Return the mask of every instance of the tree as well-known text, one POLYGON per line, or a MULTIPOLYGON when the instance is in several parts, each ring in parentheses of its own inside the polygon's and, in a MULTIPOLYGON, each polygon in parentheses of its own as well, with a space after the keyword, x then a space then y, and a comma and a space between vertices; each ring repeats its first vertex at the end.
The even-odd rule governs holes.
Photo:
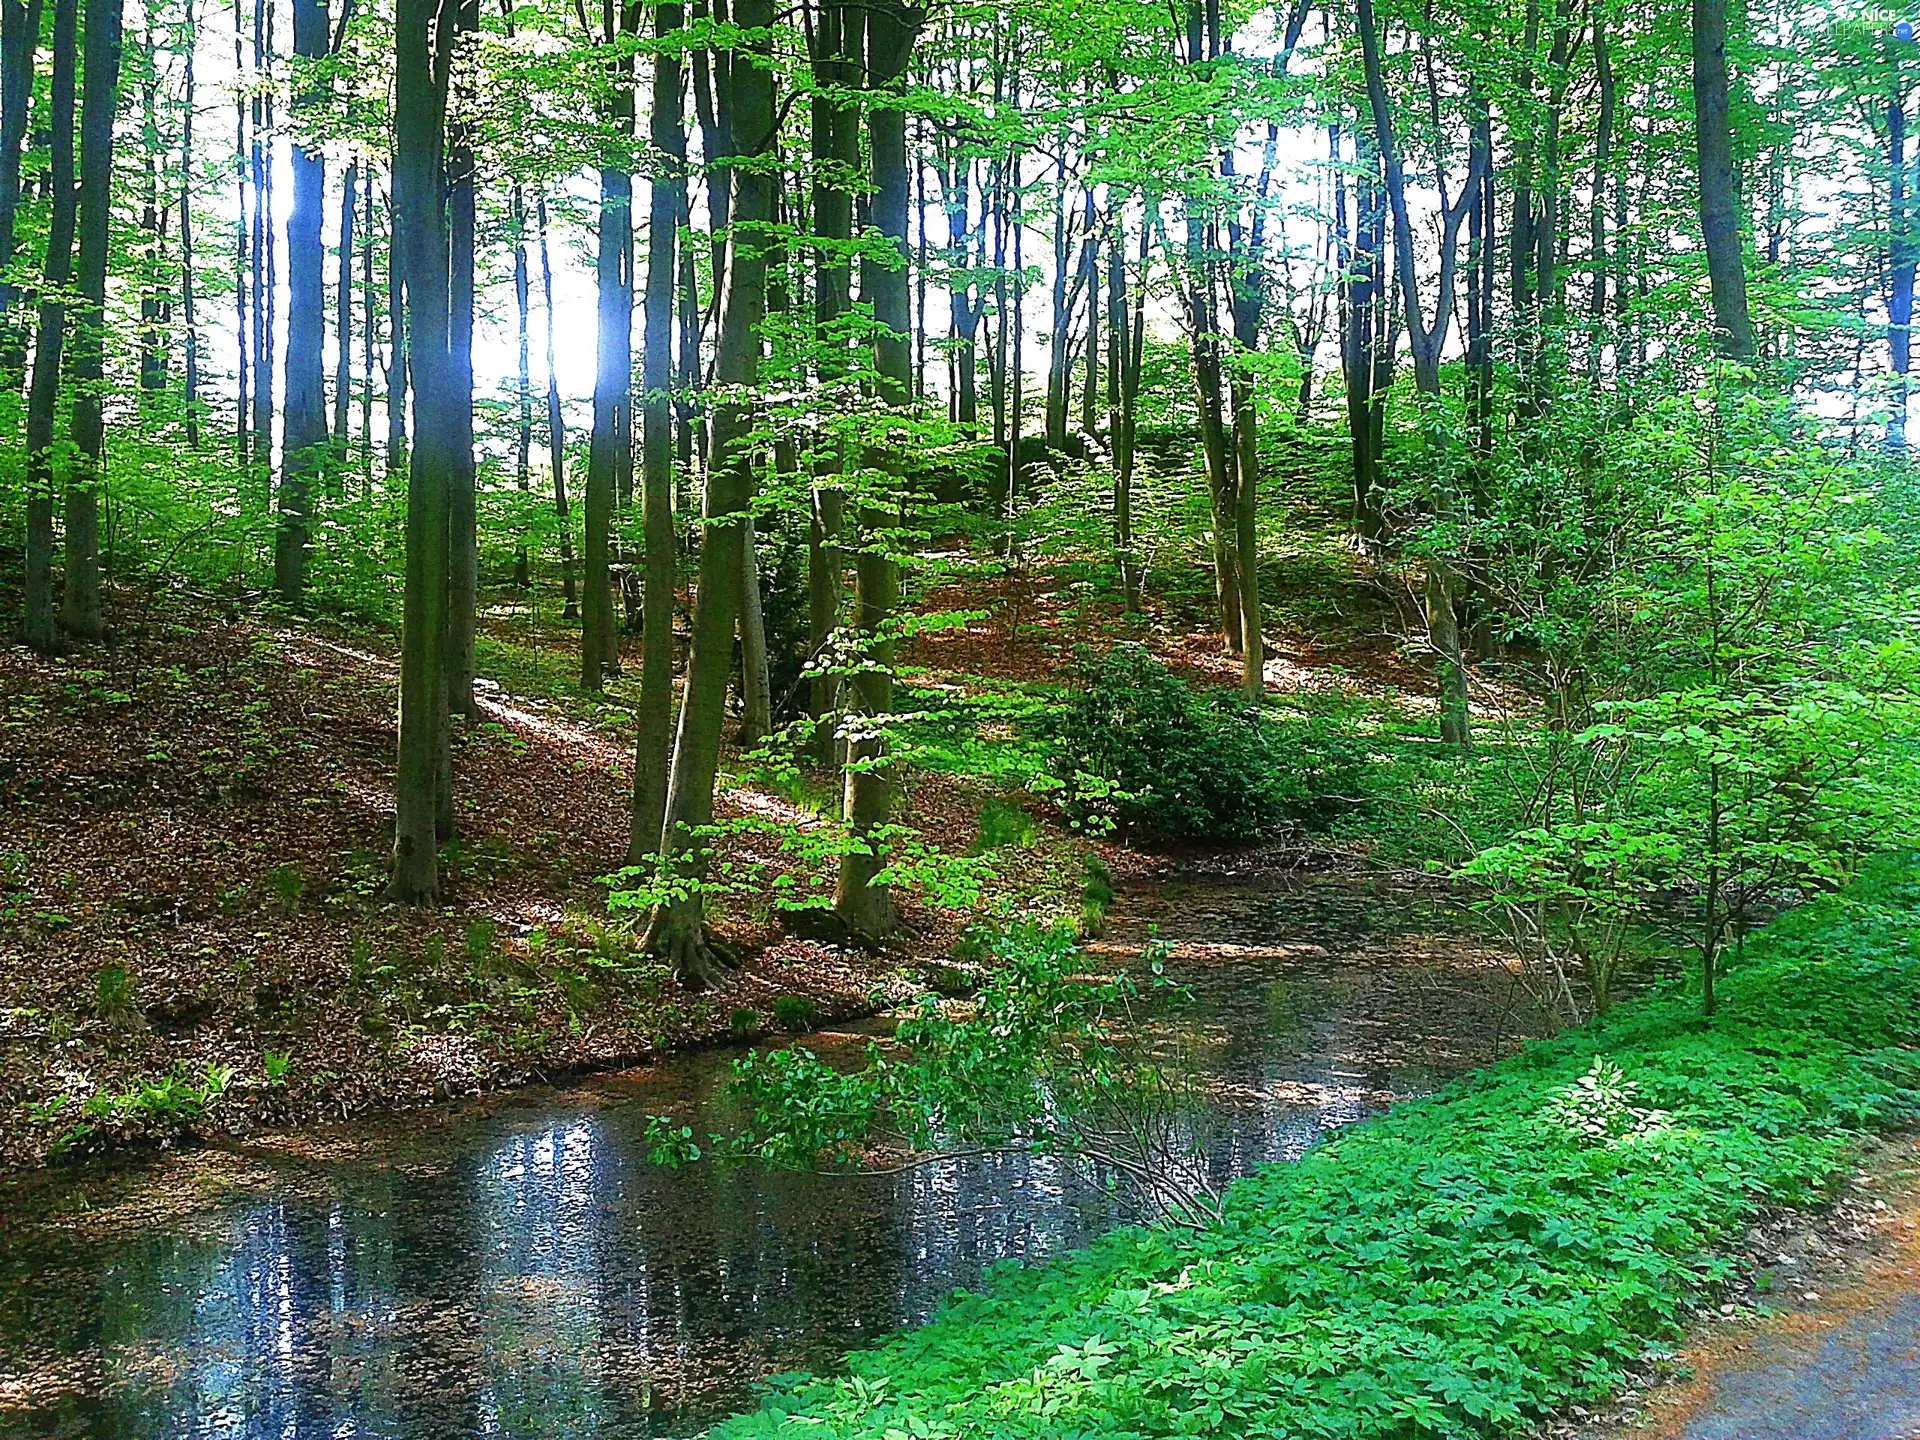
POLYGON ((66 496, 65 565, 62 623, 69 635, 82 639, 102 639, 99 528, 100 498, 106 482, 103 404, 107 271, 110 234, 114 123, 117 112, 122 38, 121 0, 93 0, 86 11, 79 160, 78 251, 80 309, 76 319, 69 372, 74 391, 70 424, 73 458, 66 496))
MULTIPOLYGON (((279 517, 275 551, 275 583, 281 602, 293 609, 302 607, 315 482, 331 468, 333 442, 327 422, 323 372, 323 221, 325 161, 312 144, 295 142, 290 161, 293 194, 286 239, 289 308, 287 340, 283 361, 284 402, 279 517)), ((329 20, 325 0, 291 0, 295 61, 318 62, 329 52, 329 20)), ((303 90, 295 110, 309 109, 325 100, 309 83, 303 90)), ((351 215, 350 198, 342 212, 351 215)))

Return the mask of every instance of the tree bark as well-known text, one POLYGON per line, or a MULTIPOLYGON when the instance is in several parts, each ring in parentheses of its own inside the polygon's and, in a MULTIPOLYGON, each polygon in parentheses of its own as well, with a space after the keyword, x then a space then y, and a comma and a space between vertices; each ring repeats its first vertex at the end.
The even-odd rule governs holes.
MULTIPOLYGON (((1479 184, 1491 157, 1476 145, 1471 152, 1468 175, 1457 200, 1449 203, 1443 167, 1439 187, 1443 208, 1436 314, 1430 326, 1423 318, 1403 174, 1385 82, 1371 0, 1356 0, 1356 17, 1361 33, 1364 71, 1392 220, 1401 294, 1430 461, 1443 468, 1447 442, 1440 410, 1441 393, 1439 363, 1452 317, 1459 231, 1469 206, 1479 198, 1479 184)), ((1428 557, 1426 594, 1430 639, 1436 654, 1440 692, 1440 736, 1443 742, 1463 750, 1470 744, 1467 679, 1457 617, 1457 582, 1451 557, 1438 552, 1428 557)), ((1442 505, 1454 504, 1442 475, 1442 505)))
MULTIPOLYGON (((812 227, 817 240, 814 267, 814 336, 818 379, 824 391, 843 385, 847 371, 846 340, 838 329, 851 305, 851 270, 846 248, 853 238, 853 188, 858 179, 859 153, 858 114, 840 92, 859 84, 849 57, 859 52, 865 12, 852 10, 838 0, 825 0, 814 27, 812 69, 820 85, 834 88, 815 95, 811 101, 812 227)), ((810 654, 823 660, 840 615, 845 558, 839 543, 846 509, 840 456, 823 453, 815 459, 810 501, 808 570, 810 654)), ((841 677, 829 667, 809 680, 809 712, 816 724, 812 749, 818 764, 834 765, 838 754, 836 713, 840 703, 841 677)))
MULTIPOLYGON (((649 221, 642 364, 642 508, 646 551, 643 601, 641 690, 636 715, 636 757, 628 863, 637 866, 658 853, 665 810, 672 737, 673 633, 676 563, 673 512, 675 419, 673 405, 673 332, 679 262, 680 188, 686 184, 687 140, 683 109, 684 65, 678 53, 663 48, 655 56, 649 123, 653 154, 649 188, 649 221)), ((682 28, 685 10, 678 3, 662 3, 655 11, 656 35, 666 40, 682 28)))
POLYGON ((553 281, 547 237, 547 202, 542 195, 536 202, 539 248, 546 319, 545 340, 545 365, 547 381, 548 448, 555 513, 558 522, 565 621, 579 619, 570 514, 565 465, 566 430, 556 368, 553 281))
POLYGON ((78 0, 54 0, 52 23, 52 68, 49 90, 49 156, 50 220, 26 423, 26 490, 27 512, 24 637, 28 645, 45 656, 56 649, 53 588, 54 501, 55 495, 52 450, 66 327, 66 305, 61 298, 71 277, 77 201, 74 172, 74 119, 78 0))
POLYGON ((70 357, 73 400, 69 429, 74 451, 66 498, 65 566, 62 622, 69 635, 84 639, 101 639, 99 516, 106 481, 103 406, 105 299, 110 235, 114 124, 117 111, 122 38, 122 0, 91 0, 85 20, 79 166, 77 285, 81 300, 70 357))
MULTIPOLYGON (((894 785, 889 767, 885 726, 892 707, 894 645, 885 632, 899 599, 899 566, 881 534, 895 511, 876 503, 863 506, 861 521, 866 533, 855 564, 855 620, 867 657, 851 683, 862 720, 849 740, 844 809, 853 844, 842 857, 836 886, 835 915, 854 933, 876 941, 895 929, 896 919, 889 888, 880 878, 887 864, 885 831, 890 819, 894 785)), ((876 325, 873 361, 883 402, 901 410, 912 405, 911 296, 907 248, 910 181, 904 112, 884 102, 870 109, 867 118, 872 188, 871 215, 875 232, 897 254, 897 265, 864 255, 861 270, 862 297, 872 305, 876 325)), ((898 94, 926 11, 903 0, 879 0, 868 14, 867 74, 870 87, 898 94)), ((905 456, 896 445, 872 454, 868 464, 897 479, 905 472, 905 456)))
POLYGON ((449 409, 450 256, 444 193, 444 143, 450 51, 455 38, 455 10, 434 0, 396 0, 394 154, 391 183, 396 260, 404 275, 405 336, 419 419, 409 459, 395 850, 390 898, 409 904, 435 904, 439 896, 437 811, 447 743, 445 649, 449 569, 448 496, 457 459, 449 409))
POLYGON ((704 927, 705 831, 711 820, 741 582, 741 531, 751 497, 753 407, 749 396, 758 379, 766 292, 766 254, 775 207, 775 179, 760 167, 739 164, 762 156, 777 138, 771 53, 773 0, 735 0, 732 19, 752 51, 724 69, 720 98, 732 137, 752 148, 726 156, 718 173, 731 188, 730 218, 715 368, 718 396, 712 408, 702 545, 687 676, 676 736, 661 843, 662 858, 679 883, 679 891, 651 918, 648 947, 667 958, 681 983, 698 988, 713 979, 717 958, 704 927))
MULTIPOLYGON (((42 0, 0 0, 0 277, 12 265, 17 247, 17 220, 20 200, 23 144, 28 129, 41 24, 42 0)), ((0 278, 0 382, 10 394, 18 391, 24 367, 24 329, 14 310, 19 299, 15 285, 0 278)))
MULTIPOLYGON (((476 230, 476 172, 473 124, 463 119, 448 126, 446 139, 449 252, 449 320, 444 420, 451 428, 454 461, 449 490, 449 591, 445 665, 449 712, 471 720, 479 718, 474 689, 478 597, 477 476, 473 423, 476 230)), ((459 0, 454 21, 459 34, 479 33, 479 0, 459 0)), ((441 796, 441 837, 453 833, 450 790, 441 796)))
POLYGON ((1726 53, 1726 0, 1691 0, 1692 64, 1701 222, 1705 242, 1718 349, 1726 359, 1751 363, 1757 353, 1749 311, 1740 218, 1740 186, 1732 152, 1729 113, 1729 77, 1726 53))
MULTIPOLYGON (((581 689, 598 694, 608 673, 617 668, 618 653, 611 588, 612 531, 618 489, 622 410, 631 403, 632 293, 627 264, 631 246, 632 179, 623 154, 601 164, 597 267, 597 324, 596 371, 585 502, 585 534, 582 621, 581 689)), ((630 88, 619 88, 609 117, 616 127, 631 127, 634 111, 630 88)), ((631 65, 617 62, 619 86, 631 84, 631 65)), ((605 38, 610 45, 616 37, 611 31, 605 38)))
POLYGON ((1889 240, 1888 345, 1894 385, 1886 427, 1886 448, 1896 454, 1906 450, 1912 325, 1914 309, 1916 262, 1920 255, 1913 233, 1912 199, 1907 186, 1906 119, 1903 95, 1896 77, 1887 111, 1889 186, 1889 240))
MULTIPOLYGON (((516 319, 516 439, 515 468, 517 488, 523 497, 530 495, 533 427, 531 383, 530 326, 530 275, 526 239, 526 212, 523 189, 517 181, 511 187, 509 211, 514 229, 514 262, 513 277, 516 319)), ((523 594, 531 586, 530 553, 524 538, 516 548, 513 584, 523 594)))
MULTIPOLYGON (((283 370, 283 428, 279 514, 275 552, 275 586, 282 604, 297 610, 303 605, 314 482, 327 470, 331 441, 326 413, 323 376, 324 252, 322 237, 325 173, 324 159, 320 151, 295 143, 290 159, 293 201, 287 224, 286 246, 290 311, 283 370)), ((326 0, 291 0, 295 57, 318 60, 327 54, 329 27, 326 0)), ((301 97, 295 109, 305 109, 325 97, 310 93, 301 97)))
POLYGON ((345 171, 340 208, 336 302, 336 353, 331 462, 328 477, 328 495, 336 500, 343 495, 344 476, 350 453, 349 417, 352 394, 353 282, 354 247, 361 168, 356 157, 345 171))

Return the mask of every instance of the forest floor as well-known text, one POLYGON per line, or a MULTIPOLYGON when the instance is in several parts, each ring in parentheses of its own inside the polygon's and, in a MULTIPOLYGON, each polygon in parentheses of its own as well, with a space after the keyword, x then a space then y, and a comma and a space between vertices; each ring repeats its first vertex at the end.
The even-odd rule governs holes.
POLYGON ((1744 1285, 1696 1327, 1685 1344, 1650 1361, 1645 1383, 1624 1393, 1605 1417, 1556 1425, 1557 1440, 1913 1440, 1920 1435, 1920 1132, 1909 1130, 1871 1142, 1832 1205, 1818 1212, 1785 1212, 1748 1233, 1744 1285))
MULTIPOLYGON (((618 686, 599 704, 572 690, 573 634, 505 592, 491 598, 481 645, 481 722, 456 728, 457 841, 447 854, 445 905, 425 912, 382 903, 391 836, 396 670, 392 637, 328 622, 295 622, 263 605, 143 584, 110 592, 110 642, 45 662, 14 646, 0 655, 0 1169, 5 1172, 109 1148, 174 1143, 199 1131, 306 1123, 641 1062, 667 1050, 868 1012, 939 982, 967 915, 906 896, 901 937, 880 955, 819 941, 754 897, 728 897, 710 918, 744 963, 712 992, 683 993, 609 909, 607 876, 623 863, 628 819, 631 734, 618 686)), ((1090 854, 1123 879, 1167 862, 1070 833, 1020 786, 1036 762, 1010 707, 954 705, 938 727, 943 740, 907 783, 900 814, 948 855, 991 852, 981 904, 1077 915, 1090 854)), ((1197 682, 1234 683, 1239 663, 1222 656, 1201 604, 1140 620, 1042 573, 948 586, 920 602, 968 612, 966 624, 919 639, 906 672, 911 695, 934 702, 989 693, 1044 705, 1078 644, 1140 638, 1197 682)), ((1272 691, 1357 690, 1421 713, 1423 677, 1392 645, 1389 606, 1335 556, 1300 624, 1277 625, 1267 669, 1272 691)), ((720 801, 721 818, 756 816, 804 833, 824 796, 806 777, 769 782, 733 757, 720 801)), ((776 831, 732 835, 728 857, 770 875, 788 867, 776 831)))

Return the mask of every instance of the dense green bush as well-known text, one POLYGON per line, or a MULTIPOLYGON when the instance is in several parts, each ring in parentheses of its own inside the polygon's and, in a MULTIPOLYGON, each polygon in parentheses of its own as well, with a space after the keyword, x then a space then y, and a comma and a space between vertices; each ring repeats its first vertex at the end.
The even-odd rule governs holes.
POLYGON ((1292 1165, 1267 1166, 1229 1191, 1223 1220, 1198 1232, 1128 1229, 1050 1264, 998 1270, 978 1295, 960 1295, 934 1322, 849 1359, 850 1376, 802 1382, 714 1432, 727 1440, 780 1435, 820 1440, 1207 1435, 1318 1437, 1482 1437, 1521 1434, 1553 1411, 1609 1395, 1650 1343, 1675 1337, 1689 1311, 1735 1273, 1727 1252, 1763 1207, 1816 1203, 1840 1175, 1859 1131, 1913 1116, 1920 1102, 1920 887, 1907 870, 1878 876, 1790 916, 1750 946, 1751 962, 1726 976, 1720 1017, 1704 1023, 1691 994, 1658 994, 1339 1135, 1292 1165))
POLYGON ((1321 828, 1356 796, 1361 757, 1350 740, 1343 742, 1305 717, 1289 723, 1255 712, 1233 691, 1194 691, 1140 645, 1124 645, 1075 664, 1066 703, 1037 722, 1052 746, 1050 766, 1062 808, 1077 826, 1168 836, 1250 841, 1293 827, 1321 828))

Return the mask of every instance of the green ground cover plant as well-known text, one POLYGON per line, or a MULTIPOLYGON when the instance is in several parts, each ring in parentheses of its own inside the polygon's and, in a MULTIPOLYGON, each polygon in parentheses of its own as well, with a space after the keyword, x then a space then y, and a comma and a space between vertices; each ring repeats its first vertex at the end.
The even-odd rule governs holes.
POLYGON ((1297 1164, 1266 1167, 1230 1189, 1219 1220, 1200 1229, 1122 1229, 1054 1263, 996 1271, 978 1294, 961 1294, 928 1325, 849 1358, 847 1375, 797 1381, 711 1433, 716 1437, 1071 1437, 1210 1434, 1304 1437, 1481 1437, 1519 1434, 1552 1412, 1609 1395, 1648 1347, 1676 1336, 1690 1311, 1737 1273, 1732 1244, 1763 1209, 1817 1204, 1841 1174, 1860 1135, 1920 1114, 1920 880, 1911 864, 1889 865, 1773 924, 1722 979, 1719 1013, 1702 1019, 1698 995, 1676 985, 1323 1142, 1297 1164))

